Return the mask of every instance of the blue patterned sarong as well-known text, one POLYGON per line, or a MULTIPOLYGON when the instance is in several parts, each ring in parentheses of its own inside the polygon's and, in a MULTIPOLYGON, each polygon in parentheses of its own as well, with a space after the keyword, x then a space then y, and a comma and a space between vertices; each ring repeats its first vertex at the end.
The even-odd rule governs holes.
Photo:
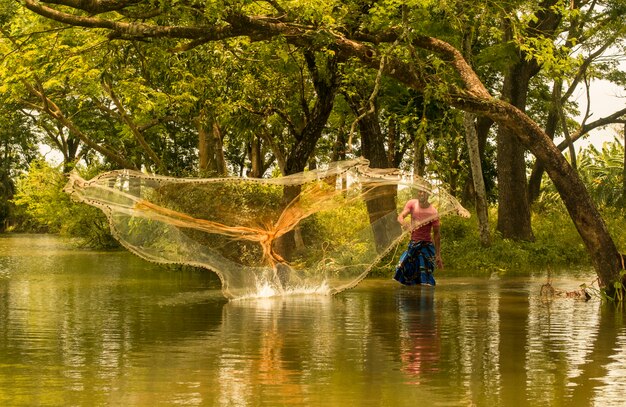
POLYGON ((435 282, 433 273, 435 266, 435 247, 433 243, 428 241, 410 241, 407 250, 401 256, 395 271, 394 279, 404 285, 413 285, 426 284, 434 286, 435 282))

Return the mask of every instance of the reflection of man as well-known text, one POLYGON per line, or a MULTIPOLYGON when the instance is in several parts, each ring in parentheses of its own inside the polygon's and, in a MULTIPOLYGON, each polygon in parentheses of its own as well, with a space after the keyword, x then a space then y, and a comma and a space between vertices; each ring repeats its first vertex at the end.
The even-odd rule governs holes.
POLYGON ((437 267, 443 268, 440 250, 440 224, 437 209, 428 201, 429 193, 425 191, 419 190, 416 198, 408 201, 397 219, 402 226, 411 229, 411 240, 406 251, 401 255, 400 260, 395 272, 394 279, 405 285, 435 285, 434 272, 436 263, 437 267), (404 219, 409 213, 412 220, 408 224, 404 219))
POLYGON ((408 383, 418 384, 439 370, 440 356, 440 337, 438 332, 433 290, 423 288, 416 291, 403 289, 398 290, 398 302, 400 337, 400 356, 402 363, 402 371, 406 374, 408 383))

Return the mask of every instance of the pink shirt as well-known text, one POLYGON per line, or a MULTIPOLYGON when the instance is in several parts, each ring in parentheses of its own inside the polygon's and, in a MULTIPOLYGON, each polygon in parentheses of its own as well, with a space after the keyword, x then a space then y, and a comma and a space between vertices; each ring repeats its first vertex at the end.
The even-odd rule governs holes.
POLYGON ((440 223, 437 210, 432 204, 427 208, 420 208, 418 199, 412 199, 407 202, 404 209, 408 209, 411 216, 411 222, 413 230, 411 234, 411 240, 416 241, 432 241, 431 233, 432 227, 439 227, 440 223))

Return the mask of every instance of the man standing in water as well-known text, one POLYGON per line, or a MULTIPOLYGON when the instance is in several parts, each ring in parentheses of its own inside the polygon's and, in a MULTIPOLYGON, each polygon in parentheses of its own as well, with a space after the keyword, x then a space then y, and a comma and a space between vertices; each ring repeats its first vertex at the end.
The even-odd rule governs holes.
POLYGON ((417 194, 417 199, 412 199, 408 201, 397 219, 402 226, 411 229, 411 240, 406 251, 401 256, 395 271, 394 279, 404 285, 435 285, 434 273, 435 265, 439 268, 443 268, 440 249, 440 223, 437 210, 428 200, 429 195, 427 191, 420 190, 417 194), (411 217, 410 222, 405 222, 404 218, 410 213, 411 217))

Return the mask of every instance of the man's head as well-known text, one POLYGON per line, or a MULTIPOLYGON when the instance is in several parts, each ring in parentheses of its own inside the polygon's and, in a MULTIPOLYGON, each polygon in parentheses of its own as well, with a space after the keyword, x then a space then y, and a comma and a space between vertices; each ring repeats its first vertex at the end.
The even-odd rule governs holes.
POLYGON ((417 198, 421 206, 425 207, 428 206, 429 202, 428 199, 430 195, 430 193, 428 191, 424 190, 418 190, 417 194, 417 198))

